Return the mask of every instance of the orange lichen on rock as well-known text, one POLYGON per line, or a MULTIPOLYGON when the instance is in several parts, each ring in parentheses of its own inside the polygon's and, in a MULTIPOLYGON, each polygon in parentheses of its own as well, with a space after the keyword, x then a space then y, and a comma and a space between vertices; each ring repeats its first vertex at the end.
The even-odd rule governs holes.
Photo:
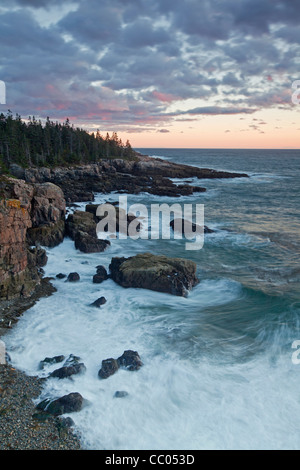
POLYGON ((21 204, 20 200, 16 199, 10 199, 6 201, 7 206, 9 207, 13 207, 17 209, 21 209, 21 204))

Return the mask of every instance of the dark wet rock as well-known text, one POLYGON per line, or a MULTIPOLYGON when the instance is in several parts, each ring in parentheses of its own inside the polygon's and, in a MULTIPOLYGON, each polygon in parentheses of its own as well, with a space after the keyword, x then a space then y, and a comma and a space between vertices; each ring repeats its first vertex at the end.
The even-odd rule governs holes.
POLYGON ((105 251, 110 245, 110 241, 108 240, 103 240, 99 239, 95 236, 92 236, 85 232, 79 231, 76 234, 74 239, 75 243, 75 248, 85 253, 96 253, 105 251))
POLYGON ((108 274, 106 268, 104 266, 100 265, 99 264, 96 268, 96 270, 97 274, 102 276, 104 281, 105 280, 108 278, 108 274))
POLYGON ((97 267, 97 271, 96 273, 93 277, 93 283, 100 283, 108 279, 108 274, 105 268, 106 267, 100 266, 97 267))
POLYGON ((50 377, 58 378, 61 379, 70 377, 70 376, 84 373, 86 370, 86 366, 82 363, 76 363, 72 365, 66 365, 58 369, 57 369, 50 374, 50 377))
POLYGON ((36 407, 39 410, 44 411, 52 415, 56 416, 68 413, 77 412, 81 410, 83 405, 83 398, 80 393, 76 392, 71 393, 63 396, 59 398, 54 400, 46 399, 39 403, 36 407))
POLYGON ((93 283, 99 284, 103 282, 106 279, 103 279, 103 277, 101 275, 97 274, 96 273, 93 277, 93 283))
POLYGON ((70 365, 72 365, 80 363, 81 359, 80 357, 73 354, 70 354, 66 360, 64 364, 65 366, 70 365))
MULTIPOLYGON (((129 224, 138 218, 135 215, 128 213, 122 208, 119 207, 114 204, 107 203, 107 204, 97 205, 95 208, 96 205, 91 205, 94 207, 93 211, 95 219, 97 222, 97 228, 98 232, 107 232, 109 229, 109 224, 112 228, 111 229, 113 233, 123 233, 129 235, 129 224), (107 205, 108 204, 111 206, 111 210, 109 213, 105 210, 107 205), (101 212, 103 215, 96 214, 98 207, 103 210, 101 212), (101 227, 98 225, 103 220, 104 220, 103 225, 105 226, 101 227)), ((140 230, 139 224, 137 224, 136 232, 140 230)))
POLYGON ((105 379, 114 374, 119 369, 119 365, 117 361, 113 358, 109 358, 102 361, 102 363, 101 368, 98 373, 99 378, 104 379, 105 379))
POLYGON ((71 417, 60 417, 60 420, 58 424, 60 430, 63 430, 67 428, 70 428, 75 426, 75 424, 71 417))
POLYGON ((114 395, 114 398, 123 398, 129 395, 127 391, 116 391, 114 395))
POLYGON ((28 229, 26 238, 29 245, 39 245, 46 246, 52 248, 58 245, 63 241, 65 233, 65 224, 64 220, 60 220, 59 222, 46 224, 39 227, 33 227, 28 229))
POLYGON ((96 237, 96 222, 92 213, 77 210, 68 216, 66 220, 66 234, 73 240, 75 240, 75 237, 78 232, 82 232, 86 233, 92 237, 96 237))
POLYGON ((122 159, 102 160, 96 164, 77 165, 73 167, 37 168, 20 169, 20 167, 11 166, 10 170, 12 174, 30 183, 36 183, 51 182, 60 187, 63 191, 68 204, 81 201, 93 201, 95 192, 107 193, 114 191, 135 194, 147 191, 153 194, 168 195, 175 197, 200 190, 198 187, 189 187, 185 184, 176 186, 169 178, 185 179, 195 177, 199 179, 248 177, 247 174, 220 171, 174 163, 157 158, 151 158, 137 153, 132 160, 122 159))
MULTIPOLYGON (((201 226, 187 220, 186 220, 179 218, 175 218, 177 219, 173 219, 170 223, 170 227, 171 227, 173 231, 175 230, 183 234, 184 234, 187 230, 189 234, 194 233, 201 233, 201 226)), ((204 225, 203 228, 203 232, 204 234, 209 233, 214 233, 214 230, 211 229, 204 225)))
POLYGON ((103 296, 99 298, 92 303, 90 305, 94 307, 98 307, 99 308, 106 303, 106 301, 105 296, 104 298, 103 296))
POLYGON ((85 211, 89 213, 93 214, 94 218, 96 215, 96 214, 99 204, 87 204, 85 207, 85 211))
POLYGON ((62 273, 58 273, 56 276, 56 278, 61 279, 63 279, 67 277, 67 275, 62 273))
POLYGON ((27 251, 29 251, 28 256, 28 265, 31 266, 43 267, 46 266, 48 259, 46 252, 46 250, 40 247, 32 247, 27 251))
POLYGON ((170 258, 163 255, 159 256, 148 253, 143 253, 130 258, 118 257, 112 258, 111 263, 109 267, 112 279, 117 283, 124 287, 143 288, 179 296, 187 296, 188 292, 199 282, 196 276, 196 263, 189 260, 178 258, 170 258))
POLYGON ((51 365, 59 363, 64 361, 65 360, 65 356, 63 355, 60 355, 52 357, 47 357, 39 363, 39 369, 43 369, 47 366, 51 366, 51 365))
MULTIPOLYGON (((201 168, 183 164, 168 161, 157 158, 153 158, 142 155, 139 155, 139 161, 131 163, 131 169, 127 169, 127 171, 134 175, 139 176, 145 175, 156 177, 161 176, 169 178, 178 178, 183 179, 195 177, 199 179, 231 178, 242 177, 248 177, 248 175, 244 173, 237 173, 214 170, 213 169, 201 168)), ((121 171, 119 161, 115 161, 111 163, 114 165, 117 171, 121 171)))
POLYGON ((117 360, 118 365, 119 363, 119 367, 123 367, 131 371, 139 370, 140 368, 143 364, 139 355, 137 351, 130 350, 126 350, 123 354, 124 355, 120 356, 117 360))
POLYGON ((80 275, 76 272, 71 272, 73 273, 69 273, 67 280, 67 282, 78 282, 80 279, 80 275))

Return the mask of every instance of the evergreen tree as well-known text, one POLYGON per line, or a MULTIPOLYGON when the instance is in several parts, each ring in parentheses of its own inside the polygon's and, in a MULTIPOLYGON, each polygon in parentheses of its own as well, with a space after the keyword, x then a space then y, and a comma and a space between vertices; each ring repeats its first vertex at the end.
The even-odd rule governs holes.
POLYGON ((27 121, 22 120, 20 115, 13 116, 12 112, 8 110, 7 114, 0 113, 0 172, 5 172, 13 162, 25 167, 38 166, 47 166, 52 167, 60 165, 94 163, 102 159, 119 158, 126 158, 131 159, 136 156, 128 140, 124 146, 115 131, 110 137, 108 132, 104 138, 98 129, 96 133, 89 133, 79 127, 75 128, 67 118, 64 123, 54 122, 47 117, 44 125, 33 116, 29 116, 27 121))

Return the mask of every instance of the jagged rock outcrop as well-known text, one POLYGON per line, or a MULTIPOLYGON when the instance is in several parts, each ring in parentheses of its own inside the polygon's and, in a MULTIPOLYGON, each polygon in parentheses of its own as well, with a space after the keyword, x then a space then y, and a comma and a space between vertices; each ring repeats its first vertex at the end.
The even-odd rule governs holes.
POLYGON ((42 277, 41 267, 45 266, 47 259, 45 251, 38 245, 54 246, 62 241, 63 235, 57 236, 57 231, 64 232, 65 203, 61 189, 50 184, 42 185, 35 185, 29 184, 22 180, 1 176, 0 181, 0 299, 10 299, 22 296, 28 297, 39 283, 42 277))
POLYGON ((187 296, 188 292, 199 282, 196 275, 196 263, 189 260, 178 258, 171 258, 161 255, 157 256, 150 253, 143 253, 132 257, 127 258, 117 257, 112 258, 109 268, 112 279, 120 285, 124 287, 142 288, 162 292, 168 293, 179 296, 187 296))
POLYGON ((96 236, 96 228, 97 224, 92 213, 88 212, 77 210, 73 213, 69 214, 66 220, 66 235, 70 237, 73 240, 75 240, 76 234, 80 231, 88 234, 94 237, 96 236))
POLYGON ((12 174, 30 183, 38 183, 51 182, 61 187, 68 203, 83 201, 93 201, 95 192, 107 193, 113 191, 136 194, 143 192, 164 196, 177 197, 207 190, 201 187, 187 184, 176 184, 169 178, 188 178, 195 177, 199 179, 248 177, 248 174, 212 170, 174 163, 157 158, 151 158, 137 154, 134 160, 115 159, 109 160, 103 160, 93 164, 53 168, 32 168, 24 169, 14 164, 9 168, 12 174))
POLYGON ((96 220, 93 213, 78 210, 68 216, 66 220, 66 234, 73 240, 75 244, 75 248, 83 252, 88 253, 93 253, 102 252, 107 249, 110 245, 110 241, 106 240, 98 239, 96 230, 97 226, 96 220))
POLYGON ((54 247, 63 241, 65 230, 65 223, 66 205, 63 192, 59 187, 49 182, 35 185, 31 205, 31 216, 32 226, 27 232, 27 237, 29 244, 40 244, 49 247, 54 247))

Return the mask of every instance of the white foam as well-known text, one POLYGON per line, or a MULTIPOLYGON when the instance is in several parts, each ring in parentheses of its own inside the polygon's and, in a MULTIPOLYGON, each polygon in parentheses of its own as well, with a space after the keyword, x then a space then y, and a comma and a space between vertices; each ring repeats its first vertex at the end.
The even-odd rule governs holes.
MULTIPOLYGON (((287 340, 279 335, 271 345, 272 350, 251 356, 249 360, 226 362, 220 354, 216 326, 207 320, 209 313, 242 298, 243 289, 240 283, 224 278, 203 280, 184 298, 142 289, 124 289, 109 279, 98 285, 91 282, 99 263, 107 268, 113 256, 130 256, 149 248, 148 241, 115 240, 106 252, 94 254, 85 254, 75 250, 73 240, 67 239, 57 248, 47 249, 48 260, 44 275, 54 277, 58 273, 78 272, 81 278, 79 283, 70 283, 54 278, 53 283, 58 291, 50 297, 43 298, 20 318, 18 323, 6 336, 7 347, 14 366, 32 375, 45 376, 45 371, 38 370, 39 361, 52 356, 74 354, 80 356, 87 368, 86 373, 71 380, 47 379, 41 398, 49 397, 55 398, 74 391, 80 392, 87 402, 81 412, 70 414, 80 433, 84 449, 169 449, 299 449, 298 427, 300 404, 298 397, 299 369, 291 363, 291 351, 282 352, 281 344, 287 340), (127 348, 138 351, 144 364, 140 371, 132 372, 122 370, 105 380, 99 380, 98 375, 102 360, 111 357, 118 358, 127 348), (107 301, 99 310, 88 305, 101 296, 105 296, 107 301), (124 398, 113 398, 116 390, 126 390, 129 394, 124 398), (210 335, 213 328, 213 350, 204 346, 212 343, 210 335), (196 345, 196 353, 191 354, 191 343, 196 345), (199 347, 199 341, 203 341, 203 347, 199 347)), ((224 237, 237 243, 252 243, 254 238, 238 234, 218 232, 206 238, 207 242, 222 245, 224 237)), ((245 348, 238 335, 233 341, 222 339, 222 347, 230 350, 232 358, 239 358, 245 348)), ((153 247, 159 249, 162 243, 153 241, 153 247)), ((179 241, 174 251, 181 249, 179 241)))

